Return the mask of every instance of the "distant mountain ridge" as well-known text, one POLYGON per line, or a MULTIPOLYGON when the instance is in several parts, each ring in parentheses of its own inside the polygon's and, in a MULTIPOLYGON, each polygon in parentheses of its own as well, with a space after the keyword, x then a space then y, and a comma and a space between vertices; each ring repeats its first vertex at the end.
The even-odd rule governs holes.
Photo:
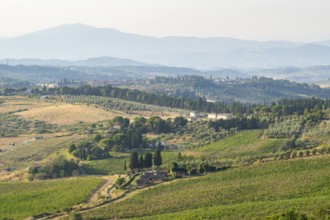
POLYGON ((302 67, 316 65, 330 65, 330 41, 318 42, 311 44, 306 44, 297 42, 279 41, 274 41, 262 42, 220 37, 214 38, 180 37, 167 37, 159 38, 143 36, 135 34, 124 33, 114 29, 108 28, 97 28, 81 24, 68 24, 12 38, 7 38, 0 41, 0 59, 13 58, 32 58, 49 59, 72 60, 81 60, 93 57, 114 57, 134 60, 144 63, 186 67, 203 68, 221 67, 226 68, 234 67, 241 68, 273 68, 285 66, 291 66, 302 67))
POLYGON ((91 58, 84 60, 75 60, 71 61, 71 60, 49 59, 4 59, 0 60, 0 64, 19 65, 30 65, 51 66, 85 66, 89 67, 96 66, 96 67, 101 66, 99 67, 106 66, 147 66, 150 64, 143 63, 128 59, 123 59, 111 57, 94 57, 96 58, 91 58))

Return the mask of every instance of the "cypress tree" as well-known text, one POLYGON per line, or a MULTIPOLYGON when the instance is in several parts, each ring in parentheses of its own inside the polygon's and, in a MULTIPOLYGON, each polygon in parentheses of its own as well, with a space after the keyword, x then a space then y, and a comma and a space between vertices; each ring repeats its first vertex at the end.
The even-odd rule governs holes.
POLYGON ((145 154, 144 163, 144 167, 147 168, 151 168, 153 163, 152 164, 153 160, 152 162, 153 156, 150 152, 148 152, 145 154))
POLYGON ((139 168, 139 166, 138 153, 136 152, 132 152, 130 156, 130 163, 129 165, 131 170, 138 168, 139 168))
POLYGON ((160 150, 157 150, 154 155, 154 165, 158 167, 162 165, 162 161, 161 152, 160 150))
POLYGON ((144 159, 142 153, 139 158, 139 162, 138 160, 139 164, 139 167, 140 169, 144 168, 144 159))

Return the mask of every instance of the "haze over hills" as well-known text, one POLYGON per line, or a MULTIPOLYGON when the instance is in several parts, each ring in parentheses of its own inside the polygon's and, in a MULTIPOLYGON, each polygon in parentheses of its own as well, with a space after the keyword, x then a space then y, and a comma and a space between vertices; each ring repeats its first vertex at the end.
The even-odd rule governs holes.
POLYGON ((123 59, 111 57, 93 57, 95 58, 90 58, 83 60, 74 60, 50 59, 35 59, 31 58, 25 59, 4 59, 0 60, 0 64, 17 65, 29 65, 50 66, 83 66, 90 67, 94 66, 98 67, 123 66, 149 66, 149 64, 143 63, 128 59, 123 59))
POLYGON ((251 68, 271 68, 285 66, 293 66, 300 67, 316 65, 330 65, 330 41, 318 42, 314 44, 307 44, 295 42, 279 41, 271 41, 265 42, 251 41, 220 37, 216 38, 172 37, 157 38, 125 33, 109 28, 97 28, 81 24, 64 25, 16 37, 0 40, 0 59, 13 58, 67 59, 70 60, 78 60, 106 56, 130 59, 145 63, 175 66, 182 66, 198 68, 224 67, 251 68))

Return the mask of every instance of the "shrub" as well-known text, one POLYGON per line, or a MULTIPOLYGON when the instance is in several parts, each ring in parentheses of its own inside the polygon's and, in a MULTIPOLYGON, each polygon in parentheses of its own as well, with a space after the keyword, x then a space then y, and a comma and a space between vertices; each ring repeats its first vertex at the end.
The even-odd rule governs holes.
POLYGON ((296 158, 297 156, 297 150, 293 150, 291 153, 291 158, 296 158))
POLYGON ((79 169, 78 165, 73 159, 69 160, 68 160, 62 155, 58 155, 57 157, 53 159, 42 165, 37 165, 30 167, 28 173, 29 171, 30 177, 29 175, 29 180, 38 179, 49 179, 54 178, 65 177, 75 175, 75 176, 79 174, 79 169))
POLYGON ((118 188, 120 188, 125 182, 125 178, 121 177, 118 177, 115 182, 115 186, 118 188))
POLYGON ((317 151, 314 147, 311 151, 312 155, 316 155, 317 151))

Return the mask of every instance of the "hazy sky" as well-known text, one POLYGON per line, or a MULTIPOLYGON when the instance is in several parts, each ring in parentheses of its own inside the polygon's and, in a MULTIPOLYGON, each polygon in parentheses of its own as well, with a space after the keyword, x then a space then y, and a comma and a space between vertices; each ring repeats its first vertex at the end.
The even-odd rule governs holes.
POLYGON ((111 27, 126 32, 152 36, 188 36, 211 37, 217 36, 232 37, 244 39, 267 40, 316 41, 330 39, 330 0, 0 0, 0 37, 13 36, 59 25, 66 23, 82 23, 98 27, 111 27))

